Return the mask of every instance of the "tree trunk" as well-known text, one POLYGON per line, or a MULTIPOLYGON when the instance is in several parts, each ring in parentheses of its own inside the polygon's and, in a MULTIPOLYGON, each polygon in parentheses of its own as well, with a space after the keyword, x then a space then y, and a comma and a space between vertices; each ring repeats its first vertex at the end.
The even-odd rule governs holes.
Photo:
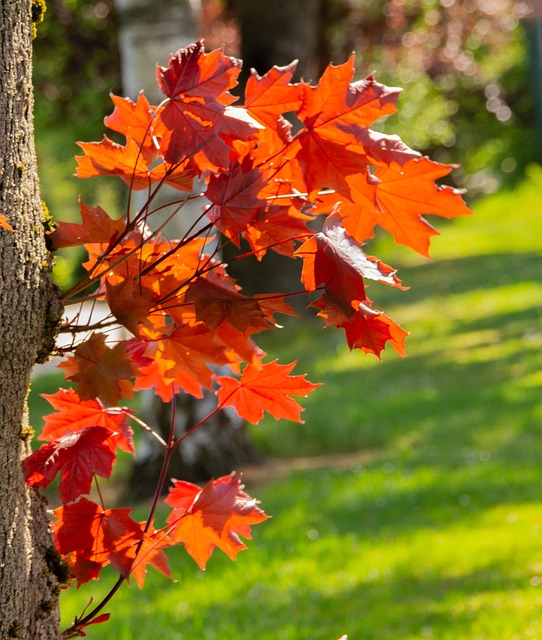
POLYGON ((273 65, 284 66, 297 59, 298 63, 296 76, 299 80, 302 76, 306 81, 316 81, 329 61, 329 48, 326 36, 328 0, 277 0, 273 3, 266 0, 234 0, 233 4, 238 16, 241 33, 241 57, 243 61, 243 77, 248 78, 250 68, 255 68, 259 74, 265 74, 273 65))
POLYGON ((50 260, 44 243, 44 213, 40 202, 33 134, 33 96, 31 78, 32 25, 30 0, 0 0, 0 212, 7 216, 14 232, 0 228, 0 476, 2 483, 0 502, 0 639, 51 640, 59 638, 58 577, 62 564, 53 544, 44 498, 38 493, 26 488, 21 461, 29 452, 30 429, 27 420, 26 398, 33 363, 46 357, 51 348, 59 313, 57 300, 50 278, 50 260))
POLYGON ((161 101, 164 97, 159 91, 156 80, 155 64, 167 65, 170 54, 191 43, 197 38, 197 18, 189 0, 115 0, 115 6, 119 19, 119 43, 123 89, 131 97, 135 99, 140 90, 144 90, 150 101, 155 100, 161 101))

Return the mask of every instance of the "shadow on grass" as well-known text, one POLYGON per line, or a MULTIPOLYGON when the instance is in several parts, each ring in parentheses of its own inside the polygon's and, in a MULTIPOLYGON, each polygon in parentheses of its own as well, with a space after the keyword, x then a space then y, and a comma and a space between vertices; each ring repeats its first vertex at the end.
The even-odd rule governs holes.
MULTIPOLYGON (((288 479, 288 493, 278 487, 275 505, 272 493, 265 496, 265 507, 271 513, 280 513, 281 524, 302 531, 310 530, 322 535, 353 535, 362 541, 373 540, 391 540, 422 530, 437 530, 473 522, 494 508, 512 509, 519 504, 539 504, 542 496, 540 488, 542 474, 535 463, 514 469, 482 456, 482 459, 450 469, 406 464, 401 460, 381 462, 340 472, 317 472, 294 474, 288 479), (302 501, 304 508, 300 510, 298 501, 302 501)), ((282 526, 274 522, 273 527, 282 526)))
POLYGON ((456 258, 452 260, 434 260, 400 270, 398 274, 404 285, 412 287, 407 291, 401 291, 388 287, 378 287, 378 294, 375 286, 375 298, 381 307, 391 302, 401 305, 425 300, 430 296, 444 296, 478 290, 491 289, 519 282, 541 282, 542 264, 540 253, 535 252, 519 253, 504 253, 481 255, 464 258, 456 258))
POLYGON ((430 326, 422 326, 427 317, 422 306, 420 318, 406 327, 412 331, 406 359, 395 358, 386 353, 380 365, 371 357, 356 353, 347 356, 342 331, 323 330, 312 324, 287 344, 272 341, 270 350, 279 352, 283 361, 300 358, 299 371, 308 371, 311 380, 326 383, 306 400, 305 425, 282 425, 269 421, 253 429, 254 436, 268 455, 310 455, 368 449, 399 450, 407 458, 448 462, 465 457, 471 448, 483 448, 516 462, 518 457, 542 454, 542 446, 533 442, 524 450, 528 439, 537 433, 542 411, 535 378, 542 369, 542 329, 540 308, 509 298, 509 293, 496 292, 498 287, 513 283, 540 282, 542 273, 541 257, 533 253, 495 255, 429 263, 412 270, 415 287, 409 292, 397 292, 386 288, 387 294, 408 307, 410 302, 426 299, 436 306, 442 296, 443 308, 438 312, 431 311, 430 326), (484 288, 475 313, 469 307, 468 293, 479 288, 484 288), (451 308, 443 306, 452 299, 451 308))

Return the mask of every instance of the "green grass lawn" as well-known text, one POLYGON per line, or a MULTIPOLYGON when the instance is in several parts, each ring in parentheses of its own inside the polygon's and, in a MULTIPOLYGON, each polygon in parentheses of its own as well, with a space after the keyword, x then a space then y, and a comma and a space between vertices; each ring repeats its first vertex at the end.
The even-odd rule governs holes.
MULTIPOLYGON (((368 295, 411 332, 406 360, 386 352, 382 361, 347 350, 341 333, 311 325, 267 338, 263 346, 283 362, 299 359, 298 371, 326 384, 306 399, 303 425, 265 420, 250 432, 262 451, 271 456, 289 457, 359 451, 365 454, 343 468, 300 471, 267 484, 246 487, 274 518, 254 529, 254 539, 234 563, 216 553, 203 573, 179 548, 169 553, 176 583, 150 572, 144 591, 133 584, 119 593, 106 610, 112 612, 112 621, 88 630, 88 638, 175 640, 213 639, 334 640, 346 632, 351 640, 415 639, 462 640, 517 640, 542 638, 542 171, 534 168, 528 180, 513 192, 496 194, 474 205, 477 216, 438 225, 444 234, 433 242, 433 261, 425 261, 381 239, 374 253, 400 269, 399 275, 412 290, 405 292, 375 286, 368 295)), ((63 593, 63 609, 66 623, 93 597, 98 600, 115 578, 110 577, 63 593)))

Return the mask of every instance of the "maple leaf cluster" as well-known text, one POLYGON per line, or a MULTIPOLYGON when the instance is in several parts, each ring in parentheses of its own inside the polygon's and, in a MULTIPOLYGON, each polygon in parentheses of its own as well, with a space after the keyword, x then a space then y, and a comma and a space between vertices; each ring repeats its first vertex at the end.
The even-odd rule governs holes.
MULTIPOLYGON (((367 280, 402 289, 394 269, 362 250, 377 225, 387 230, 397 242, 428 256, 430 238, 438 232, 421 216, 428 214, 449 218, 470 213, 457 191, 434 183, 453 169, 421 156, 395 136, 375 132, 369 127, 378 119, 394 112, 399 90, 379 84, 372 76, 354 82, 353 58, 341 65, 328 67, 317 85, 292 81, 296 63, 272 70, 262 77, 253 72, 247 83, 243 107, 230 92, 236 85, 242 63, 218 50, 206 54, 201 40, 171 56, 167 67, 157 67, 157 80, 165 99, 153 106, 141 92, 136 102, 113 95, 114 111, 104 121, 110 130, 125 137, 122 145, 105 136, 100 142, 79 143, 84 155, 77 157, 77 177, 117 176, 130 188, 125 214, 111 217, 104 209, 80 203, 81 223, 61 222, 50 238, 55 249, 82 245, 88 254, 83 279, 62 296, 67 305, 97 300, 108 305, 109 316, 93 324, 91 333, 61 352, 67 358, 59 365, 75 387, 47 397, 57 412, 48 416, 41 438, 47 442, 25 462, 29 485, 46 487, 59 474, 62 506, 55 510, 57 543, 79 584, 96 577, 109 562, 124 579, 132 575, 141 585, 147 564, 169 575, 164 548, 181 543, 202 569, 215 547, 233 558, 244 546, 239 536, 250 539, 250 526, 267 518, 233 475, 216 480, 201 488, 176 480, 166 501, 172 509, 164 527, 155 531, 151 516, 143 525, 132 520, 127 509, 109 509, 82 496, 89 493, 94 478, 109 477, 119 449, 134 453, 131 421, 141 423, 128 409, 116 406, 135 391, 151 389, 166 402, 183 392, 200 399, 206 391, 216 396, 216 408, 233 407, 240 417, 256 425, 266 413, 300 423, 302 408, 293 396, 306 396, 318 386, 291 372, 295 363, 266 362, 266 355, 254 342, 254 334, 277 327, 276 314, 297 315, 281 293, 247 296, 228 273, 220 249, 227 244, 261 260, 269 250, 303 262, 300 288, 326 325, 344 329, 349 346, 379 356, 387 343, 403 356, 406 333, 394 320, 374 308, 366 293, 367 280), (175 189, 166 217, 182 216, 187 201, 202 198, 201 218, 179 239, 170 239, 163 231, 165 206, 157 204, 157 194, 165 184, 175 189), (108 331, 116 325, 125 328, 126 338, 112 342, 108 331), (133 206, 135 191, 144 193, 143 206, 133 206), (295 128, 285 115, 294 114, 295 128)), ((162 442, 167 455, 181 442, 173 438, 162 442)), ((75 335, 84 328, 71 321, 63 329, 75 335)))

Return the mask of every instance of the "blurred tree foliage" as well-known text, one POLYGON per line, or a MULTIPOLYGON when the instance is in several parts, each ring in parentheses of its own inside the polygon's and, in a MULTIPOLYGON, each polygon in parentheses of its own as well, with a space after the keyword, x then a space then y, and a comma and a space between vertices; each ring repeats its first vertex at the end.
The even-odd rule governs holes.
MULTIPOLYGON (((88 141, 100 139, 103 133, 103 117, 111 111, 110 91, 120 93, 120 75, 116 19, 112 0, 48 0, 44 21, 39 26, 34 44, 35 123, 37 151, 43 198, 54 216, 60 219, 76 219, 79 211, 78 200, 79 194, 89 205, 98 202, 113 213, 120 194, 116 184, 97 181, 81 181, 72 176, 75 169, 74 155, 79 151, 74 140, 88 141)), ((74 257, 79 249, 65 250, 56 256, 55 276, 62 286, 68 286, 76 276, 74 272, 81 260, 74 257)))
POLYGON ((120 79, 116 18, 114 13, 113 0, 48 0, 44 23, 39 26, 37 39, 34 44, 34 77, 37 95, 36 118, 38 134, 41 130, 68 126, 77 131, 77 136, 84 140, 90 140, 103 132, 103 117, 111 110, 108 95, 110 91, 119 91, 120 79))
POLYGON ((475 193, 494 191, 505 180, 521 174, 526 164, 536 158, 535 118, 532 93, 529 89, 529 59, 526 34, 521 21, 533 16, 535 4, 511 0, 388 0, 384 2, 369 0, 341 0, 348 16, 347 26, 337 25, 331 35, 335 47, 361 52, 360 68, 367 72, 375 70, 380 80, 400 85, 405 90, 399 113, 390 119, 389 126, 413 146, 444 162, 461 162, 461 169, 455 176, 475 193))

